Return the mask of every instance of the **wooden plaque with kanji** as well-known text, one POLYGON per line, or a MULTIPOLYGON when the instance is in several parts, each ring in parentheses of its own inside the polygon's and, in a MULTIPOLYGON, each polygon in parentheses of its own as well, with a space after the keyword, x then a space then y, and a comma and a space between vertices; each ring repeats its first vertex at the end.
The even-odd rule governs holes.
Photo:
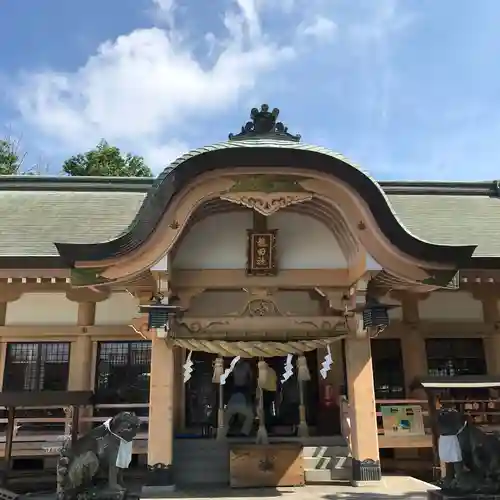
POLYGON ((247 274, 253 276, 274 276, 278 273, 276 258, 276 242, 277 230, 262 231, 248 230, 248 247, 247 270, 247 274))

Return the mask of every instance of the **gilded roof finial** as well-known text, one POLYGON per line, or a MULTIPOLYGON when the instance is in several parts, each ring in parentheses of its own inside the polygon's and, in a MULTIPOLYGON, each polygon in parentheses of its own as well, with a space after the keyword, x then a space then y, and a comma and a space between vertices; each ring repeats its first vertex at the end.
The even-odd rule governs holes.
POLYGON ((288 128, 281 122, 276 121, 279 115, 279 109, 275 108, 270 112, 268 104, 262 104, 260 110, 253 108, 250 113, 250 120, 242 128, 240 134, 229 134, 229 140, 237 140, 267 138, 278 139, 299 142, 301 137, 300 135, 293 135, 288 132, 288 128))

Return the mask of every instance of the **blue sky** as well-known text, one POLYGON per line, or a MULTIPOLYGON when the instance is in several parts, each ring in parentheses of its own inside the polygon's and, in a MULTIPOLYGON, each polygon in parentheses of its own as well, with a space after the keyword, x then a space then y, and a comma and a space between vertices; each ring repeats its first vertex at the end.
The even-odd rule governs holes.
POLYGON ((293 133, 300 133, 304 141, 327 146, 347 156, 378 179, 480 180, 500 178, 500 28, 500 1, 494 0, 287 0, 141 0, 0 0, 0 125, 4 136, 16 137, 27 154, 26 165, 38 164, 57 174, 65 157, 90 148, 103 138, 125 150, 143 155, 156 171, 188 149, 226 139, 228 132, 237 132, 248 117, 249 109, 264 102, 281 110, 280 117, 293 133))

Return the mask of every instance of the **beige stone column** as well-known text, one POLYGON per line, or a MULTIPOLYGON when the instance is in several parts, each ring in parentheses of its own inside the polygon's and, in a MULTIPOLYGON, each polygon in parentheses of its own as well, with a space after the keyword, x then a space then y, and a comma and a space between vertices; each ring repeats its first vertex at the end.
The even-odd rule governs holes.
POLYGON ((345 354, 349 404, 351 419, 351 442, 353 462, 353 473, 352 480, 355 485, 361 485, 366 482, 379 481, 381 476, 378 441, 378 434, 375 403, 373 372, 371 353, 370 338, 366 335, 361 339, 361 331, 356 338, 353 334, 345 340, 345 354))
POLYGON ((143 494, 162 493, 173 489, 173 476, 172 472, 173 456, 174 422, 174 404, 175 370, 174 349, 163 339, 157 338, 156 334, 152 334, 152 341, 150 384, 150 400, 148 446, 148 466, 157 470, 150 477, 153 484, 148 483, 143 490, 143 494))

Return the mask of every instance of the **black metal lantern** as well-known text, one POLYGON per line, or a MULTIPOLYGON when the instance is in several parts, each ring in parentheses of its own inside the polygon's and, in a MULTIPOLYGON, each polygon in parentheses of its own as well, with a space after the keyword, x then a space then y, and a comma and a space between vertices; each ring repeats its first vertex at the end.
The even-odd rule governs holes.
POLYGON ((144 305, 140 305, 140 313, 148 313, 148 330, 164 328, 166 332, 169 331, 169 327, 170 319, 178 315, 183 309, 179 306, 164 303, 164 295, 159 294, 154 296, 151 304, 144 305))
POLYGON ((371 336, 376 336, 389 326, 390 322, 388 311, 399 306, 400 305, 382 303, 376 297, 372 296, 367 293, 365 297, 365 304, 357 306, 349 311, 349 312, 362 314, 363 324, 363 329, 371 331, 371 336))
POLYGON ((384 329, 389 325, 390 321, 388 313, 389 308, 397 307, 395 306, 391 306, 381 303, 377 300, 372 298, 369 302, 366 303, 362 312, 363 324, 363 329, 374 328, 379 329, 384 329))

